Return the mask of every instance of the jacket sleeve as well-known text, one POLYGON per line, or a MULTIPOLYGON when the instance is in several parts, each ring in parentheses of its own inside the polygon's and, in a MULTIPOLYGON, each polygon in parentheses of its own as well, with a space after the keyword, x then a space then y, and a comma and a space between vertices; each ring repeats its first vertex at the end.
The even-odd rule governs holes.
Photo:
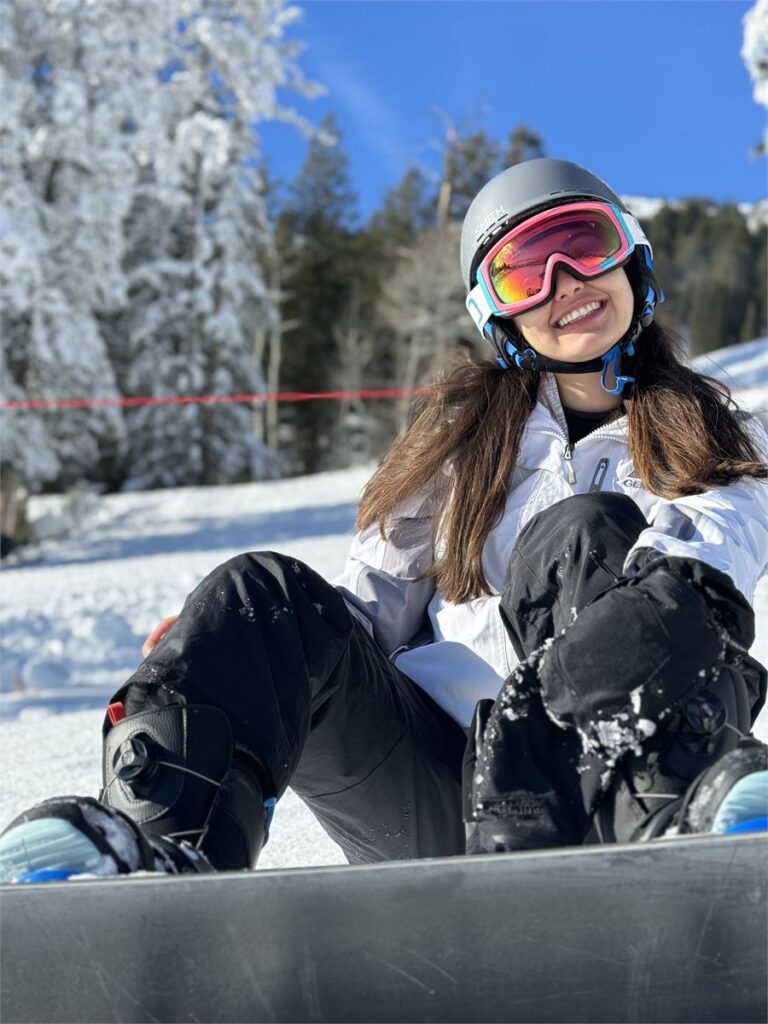
MULTIPOLYGON (((768 481, 744 477, 727 485, 710 489, 702 493, 668 500, 662 499, 648 528, 642 531, 627 557, 624 568, 626 574, 631 575, 659 555, 672 556, 695 559, 726 574, 741 593, 751 603, 757 582, 768 572, 768 481)), ((747 425, 761 458, 768 459, 768 436, 755 417, 747 425)))
POLYGON ((382 537, 377 523, 358 533, 353 539, 342 574, 332 581, 344 598, 350 611, 368 630, 388 655, 406 645, 428 627, 427 608, 435 590, 432 580, 418 578, 433 562, 433 548, 431 500, 423 495, 400 507, 387 524, 387 539, 382 537))

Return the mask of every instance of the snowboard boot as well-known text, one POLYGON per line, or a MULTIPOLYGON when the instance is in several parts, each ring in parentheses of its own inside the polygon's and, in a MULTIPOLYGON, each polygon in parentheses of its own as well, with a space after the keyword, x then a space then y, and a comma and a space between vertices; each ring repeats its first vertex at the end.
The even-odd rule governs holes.
POLYGON ((43 882, 64 880, 78 875, 101 876, 119 875, 142 871, 156 871, 177 874, 213 870, 206 858, 187 843, 178 843, 160 838, 150 841, 130 818, 90 797, 67 796, 44 801, 18 816, 0 833, 0 882, 43 882))
MULTIPOLYGON (((704 805, 710 800, 714 816, 734 785, 767 767, 765 746, 747 736, 750 726, 748 695, 744 678, 735 670, 729 667, 721 670, 718 678, 701 689, 643 744, 642 750, 626 756, 616 767, 612 784, 599 805, 593 819, 597 835, 602 842, 630 842, 681 834, 710 832, 713 822, 704 811, 704 805)), ((746 788, 751 792, 760 785, 755 777, 746 788)))
POLYGON ((186 842, 218 871, 254 868, 267 834, 276 798, 265 798, 257 764, 235 749, 227 715, 216 707, 185 703, 147 704, 129 716, 120 700, 109 705, 103 751, 103 788, 99 800, 129 817, 141 830, 150 843, 186 842))

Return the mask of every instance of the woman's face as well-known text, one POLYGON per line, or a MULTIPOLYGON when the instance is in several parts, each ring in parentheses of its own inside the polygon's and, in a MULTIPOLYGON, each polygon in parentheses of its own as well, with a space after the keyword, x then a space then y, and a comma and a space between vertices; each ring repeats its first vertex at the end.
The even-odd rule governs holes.
POLYGON ((561 268, 556 273, 554 295, 548 303, 512 318, 525 340, 540 355, 555 359, 577 362, 587 361, 603 354, 626 333, 630 325, 634 308, 634 296, 624 268, 620 267, 590 281, 580 281, 561 268))

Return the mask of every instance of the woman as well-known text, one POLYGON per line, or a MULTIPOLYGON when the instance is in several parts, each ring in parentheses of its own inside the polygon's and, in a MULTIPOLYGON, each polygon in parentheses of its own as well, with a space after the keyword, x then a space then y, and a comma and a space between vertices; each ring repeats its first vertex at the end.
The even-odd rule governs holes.
POLYGON ((150 638, 148 657, 111 702, 104 736, 104 786, 100 803, 81 798, 46 802, 8 827, 0 850, 9 862, 34 820, 53 819, 91 842, 111 871, 252 867, 267 833, 271 808, 290 782, 352 862, 641 838, 670 828, 707 829, 721 799, 701 801, 706 770, 717 762, 729 784, 766 766, 764 747, 742 740, 765 697, 765 673, 747 654, 755 628, 749 598, 768 565, 768 474, 754 429, 733 412, 722 389, 682 365, 667 334, 652 321, 659 296, 649 245, 639 225, 605 183, 578 165, 545 158, 511 167, 488 183, 473 201, 464 224, 460 257, 469 313, 493 349, 494 361, 461 366, 434 388, 422 412, 367 484, 345 572, 333 587, 296 560, 271 553, 244 554, 219 567, 190 595, 178 619, 161 624, 150 638), (462 760, 467 780, 462 814, 462 760))

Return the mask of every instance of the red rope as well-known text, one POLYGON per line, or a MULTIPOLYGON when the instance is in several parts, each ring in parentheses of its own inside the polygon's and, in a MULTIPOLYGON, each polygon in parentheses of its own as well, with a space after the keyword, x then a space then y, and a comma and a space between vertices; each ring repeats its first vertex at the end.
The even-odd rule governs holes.
MULTIPOLYGON (((408 389, 402 388, 383 388, 344 390, 324 392, 293 392, 223 395, 183 396, 150 396, 95 398, 49 399, 6 401, 0 402, 0 411, 76 409, 114 407, 166 406, 178 405, 245 403, 286 402, 299 402, 321 400, 339 400, 357 398, 364 400, 412 397, 428 394, 431 389, 426 387, 408 389)), ((739 387, 730 389, 735 395, 762 389, 758 387, 739 387)))
POLYGON ((412 397, 429 393, 430 388, 423 387, 414 389, 392 388, 363 389, 322 392, 299 392, 190 396, 160 396, 92 398, 52 399, 5 401, 0 403, 0 410, 34 410, 45 411, 59 409, 71 409, 203 404, 286 402, 299 402, 317 400, 339 400, 353 398, 368 399, 386 399, 402 397, 412 397))

